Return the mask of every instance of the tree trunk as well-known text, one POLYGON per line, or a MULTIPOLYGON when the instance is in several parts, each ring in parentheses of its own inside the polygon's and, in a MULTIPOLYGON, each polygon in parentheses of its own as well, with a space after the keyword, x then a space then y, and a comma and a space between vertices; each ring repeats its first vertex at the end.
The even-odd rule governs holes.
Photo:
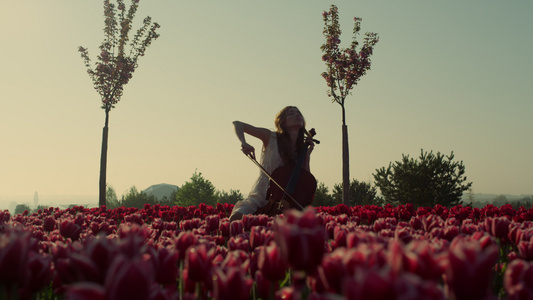
POLYGON ((109 109, 106 108, 106 112, 105 125, 103 129, 102 140, 101 156, 100 169, 99 194, 99 207, 106 205, 106 180, 107 158, 108 136, 108 127, 109 113, 109 109))
POLYGON ((342 109, 342 123, 343 121, 342 128, 342 157, 343 169, 342 167, 343 182, 342 204, 349 205, 350 193, 349 187, 350 189, 349 165, 349 154, 348 135, 348 131, 347 126, 345 120, 345 112, 344 105, 341 105, 342 109))

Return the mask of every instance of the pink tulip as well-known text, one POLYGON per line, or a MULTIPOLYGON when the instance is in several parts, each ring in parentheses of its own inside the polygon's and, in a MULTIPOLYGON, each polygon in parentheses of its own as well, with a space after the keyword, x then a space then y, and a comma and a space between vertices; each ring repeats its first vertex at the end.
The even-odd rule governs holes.
POLYGON ((533 299, 533 263, 529 263, 520 259, 518 259, 513 261, 508 265, 504 275, 504 287, 506 292, 508 296, 507 300, 520 300, 533 299))
POLYGON ((321 261, 325 250, 325 232, 324 228, 316 217, 312 208, 308 207, 302 212, 295 210, 291 210, 287 212, 284 218, 277 218, 274 225, 275 239, 281 250, 281 253, 285 260, 288 260, 290 265, 295 269, 310 272, 314 271, 321 261))

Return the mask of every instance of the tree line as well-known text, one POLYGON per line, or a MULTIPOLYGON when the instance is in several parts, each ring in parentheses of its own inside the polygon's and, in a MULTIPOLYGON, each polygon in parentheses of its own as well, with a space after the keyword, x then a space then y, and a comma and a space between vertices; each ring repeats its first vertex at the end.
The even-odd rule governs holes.
MULTIPOLYGON (((472 182, 468 182, 465 173, 465 167, 462 161, 454 161, 454 154, 444 155, 440 153, 427 152, 422 149, 419 158, 412 158, 407 155, 402 155, 402 159, 376 170, 373 183, 363 182, 353 178, 349 186, 350 191, 348 201, 343 201, 343 183, 334 184, 332 191, 323 183, 319 181, 312 204, 314 206, 334 206, 342 203, 350 206, 363 205, 373 205, 382 206, 386 204, 398 205, 410 203, 417 207, 441 205, 449 207, 461 204, 477 207, 481 204, 475 201, 471 190, 472 182), (463 203, 463 194, 466 190, 470 193, 465 203, 463 203)), ((228 203, 233 204, 245 198, 239 190, 224 191, 216 189, 212 182, 203 177, 202 173, 196 171, 190 179, 173 193, 160 199, 154 196, 138 190, 134 185, 129 191, 119 199, 112 187, 107 186, 106 199, 107 207, 111 209, 122 206, 129 207, 143 208, 145 204, 157 204, 173 206, 195 206, 201 203, 214 206, 218 203, 228 203)), ((500 206, 508 203, 517 208, 521 206, 530 207, 533 203, 532 197, 525 197, 516 201, 508 201, 503 195, 494 199, 494 205, 500 206)), ((18 205, 15 213, 21 213, 25 210, 31 211, 27 205, 18 205)), ((483 206, 490 203, 482 203, 483 206)))
MULTIPOLYGON (((422 149, 419 157, 415 159, 403 154, 402 159, 376 170, 373 184, 353 179, 349 185, 349 199, 343 203, 352 206, 359 205, 376 205, 381 206, 387 204, 397 205, 411 203, 416 207, 427 206, 433 206, 439 204, 449 207, 463 203, 462 198, 463 193, 471 188, 472 182, 468 182, 465 173, 465 167, 462 161, 454 161, 454 154, 444 155, 440 153, 427 152, 422 149), (378 189, 382 193, 378 196, 378 189)), ((209 180, 203 177, 201 173, 195 172, 190 179, 174 193, 162 199, 138 191, 133 186, 128 193, 118 200, 113 190, 108 189, 106 202, 110 208, 122 206, 142 208, 144 204, 158 204, 185 206, 193 206, 203 203, 214 206, 218 203, 229 203, 233 204, 245 198, 239 190, 222 191, 217 190, 209 180)), ((344 187, 342 183, 334 184, 332 191, 323 183, 319 181, 312 206, 334 206, 343 202, 344 187)))

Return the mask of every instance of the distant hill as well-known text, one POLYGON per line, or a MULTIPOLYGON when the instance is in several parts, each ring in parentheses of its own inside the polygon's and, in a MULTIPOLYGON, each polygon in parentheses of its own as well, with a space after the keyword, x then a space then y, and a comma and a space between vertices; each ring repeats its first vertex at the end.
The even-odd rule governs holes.
MULTIPOLYGON (((474 201, 479 202, 493 202, 497 197, 501 196, 505 196, 505 198, 509 201, 514 201, 525 198, 526 197, 531 196, 531 194, 514 195, 506 194, 492 194, 474 193, 473 196, 474 201)), ((469 196, 468 193, 463 193, 463 198, 462 196, 463 201, 467 201, 469 196)))
POLYGON ((149 187, 142 191, 148 195, 152 195, 159 199, 160 200, 164 197, 170 197, 173 192, 178 191, 179 187, 175 185, 163 183, 159 184, 156 184, 149 187))

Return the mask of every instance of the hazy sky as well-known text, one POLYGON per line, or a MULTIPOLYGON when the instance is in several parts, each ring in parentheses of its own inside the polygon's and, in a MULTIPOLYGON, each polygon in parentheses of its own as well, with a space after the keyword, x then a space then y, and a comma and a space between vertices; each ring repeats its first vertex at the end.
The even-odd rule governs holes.
MULTIPOLYGON (((110 114, 110 123, 107 179, 121 197, 132 185, 141 190, 158 183, 183 184, 198 170, 220 190, 236 189, 247 195, 260 170, 240 152, 240 144, 234 133, 232 121, 238 120, 273 129, 274 115, 286 105, 297 105, 305 117, 309 128, 314 127, 321 142, 313 151, 311 169, 317 180, 331 188, 341 181, 341 108, 327 97, 325 80, 319 75, 325 70, 320 47, 324 41, 322 14, 333 3, 338 5, 343 32, 341 45, 345 47, 350 43, 354 16, 363 18, 361 32, 375 31, 381 36, 372 58, 372 68, 354 89, 346 104, 349 132, 351 178, 371 182, 376 169, 401 159, 403 153, 417 158, 421 149, 448 154, 453 150, 456 160, 462 160, 475 193, 532 194, 533 146, 533 40, 531 36, 533 2, 528 0, 441 1, 421 0, 397 1, 280 1, 212 1, 146 0, 140 2, 137 23, 148 15, 161 24, 160 36, 146 52, 125 91, 121 101, 110 114)), ((30 203, 36 190, 42 198, 48 195, 94 195, 97 202, 101 138, 105 115, 78 51, 78 46, 85 46, 94 60, 103 37, 103 1, 76 0, 22 1, 0 0, 0 139, 0 209, 13 199, 27 199, 30 203)), ((250 143, 260 149, 261 143, 249 137, 250 143)))

